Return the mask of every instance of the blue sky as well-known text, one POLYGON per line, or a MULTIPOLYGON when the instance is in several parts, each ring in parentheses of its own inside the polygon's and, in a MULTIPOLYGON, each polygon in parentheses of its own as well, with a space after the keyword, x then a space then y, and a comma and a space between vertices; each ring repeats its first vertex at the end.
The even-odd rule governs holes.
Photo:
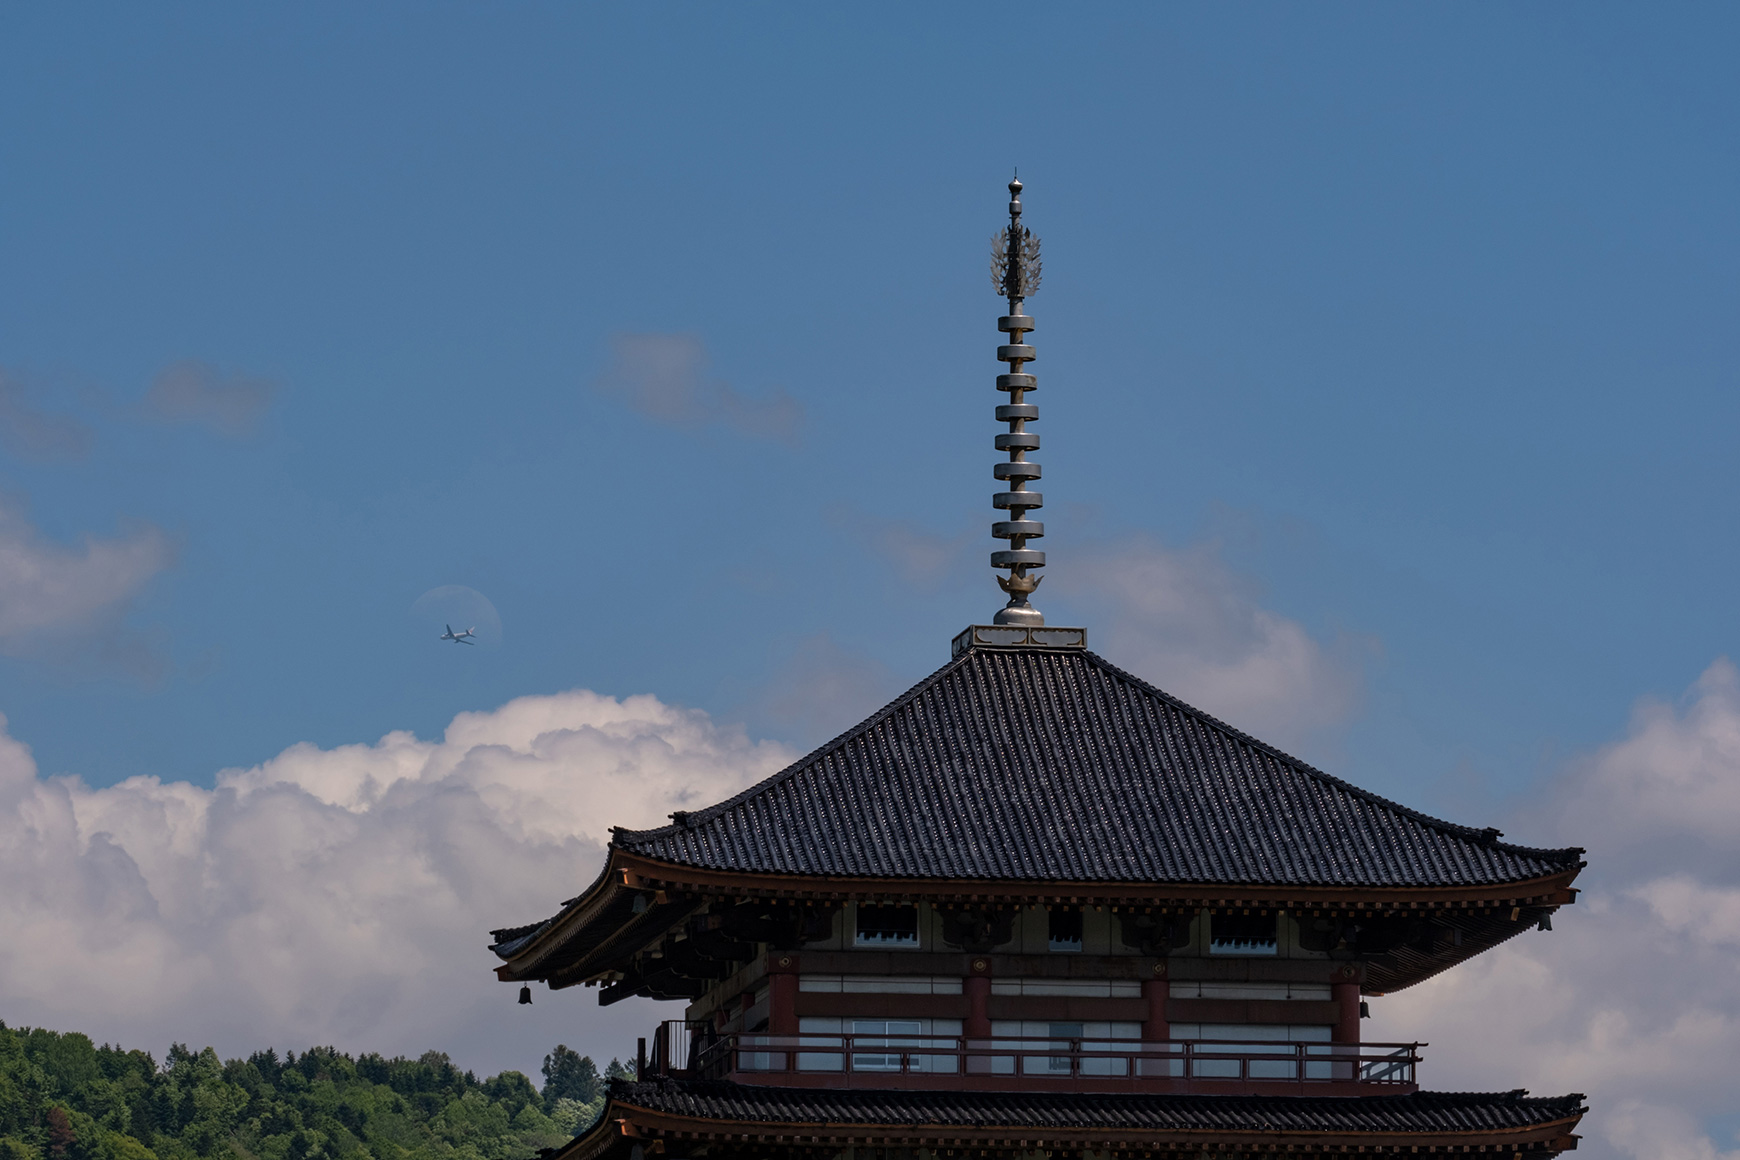
POLYGON ((1599 738, 1639 693, 1674 691, 1735 643, 1736 224, 1731 12, 1493 6, 1474 18, 1451 10, 1108 7, 1090 18, 1037 8, 841 10, 320 7, 14 10, 4 20, 1 361, 41 411, 71 414, 94 434, 83 456, 4 464, 4 482, 45 535, 63 541, 151 524, 173 538, 175 555, 127 614, 164 670, 149 683, 97 663, 0 662, 0 702, 46 768, 103 783, 141 772, 200 779, 306 739, 328 744, 441 725, 455 710, 579 684, 735 713, 805 637, 825 632, 910 681, 943 659, 949 633, 995 607, 989 570, 914 589, 865 542, 872 521, 895 521, 986 549, 992 316, 983 255, 1015 163, 1049 259, 1038 332, 1053 573, 1079 537, 1145 531, 1174 546, 1218 536, 1270 605, 1321 633, 1362 633, 1380 645, 1364 709, 1327 760, 1394 791, 1460 762, 1508 785, 1534 776, 1542 752, 1599 738), (794 445, 713 422, 658 424, 594 389, 619 332, 692 335, 715 377, 750 399, 784 392, 803 409, 794 445), (139 402, 164 367, 189 358, 278 387, 251 435, 138 421, 139 402), (405 612, 421 592, 449 583, 478 589, 501 611, 504 647, 461 656, 437 649, 405 612))
POLYGON ((43 775, 75 774, 96 789, 142 774, 203 787, 292 747, 367 744, 397 729, 436 739, 456 714, 570 689, 656 697, 799 749, 854 721, 946 660, 949 636, 997 608, 988 536, 996 300, 984 270, 1014 165, 1046 257, 1035 314, 1051 579, 1037 601, 1054 623, 1087 623, 1096 650, 1368 787, 1478 825, 1509 812, 1621 731, 1638 698, 1678 699, 1717 658, 1740 653, 1740 327, 1740 83, 1732 66, 1740 17, 1728 6, 988 6, 376 6, 13 6, 0 15, 0 567, 0 711, 43 775), (500 618, 475 650, 436 641, 446 610, 500 618), (1213 680, 1253 657, 1288 671, 1267 693, 1213 680), (1191 592, 1156 613, 1143 577, 1165 574, 1191 592))

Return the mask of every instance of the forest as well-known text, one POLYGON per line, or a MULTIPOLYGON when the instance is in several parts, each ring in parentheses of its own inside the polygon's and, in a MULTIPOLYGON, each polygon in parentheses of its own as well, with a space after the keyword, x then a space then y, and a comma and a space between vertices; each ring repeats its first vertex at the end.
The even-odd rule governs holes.
POLYGON ((354 1058, 328 1047, 280 1055, 268 1048, 243 1059, 220 1060, 214 1050, 173 1045, 161 1064, 145 1051, 97 1045, 83 1033, 9 1027, 0 1021, 0 1160, 186 1160, 193 1157, 232 1157, 249 1160, 528 1160, 587 1129, 602 1111, 605 1079, 632 1076, 632 1069, 612 1060, 601 1076, 593 1060, 559 1044, 544 1060, 542 1088, 515 1070, 481 1080, 433 1050, 416 1059, 366 1054, 354 1058))

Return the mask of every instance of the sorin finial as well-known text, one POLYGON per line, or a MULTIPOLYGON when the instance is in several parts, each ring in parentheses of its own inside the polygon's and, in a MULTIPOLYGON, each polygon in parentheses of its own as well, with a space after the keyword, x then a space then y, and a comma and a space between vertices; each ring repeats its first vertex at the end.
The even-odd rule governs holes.
POLYGON ((998 329, 1009 334, 1009 343, 999 346, 997 358, 1008 363, 1008 373, 997 375, 996 388, 1009 394, 1009 403, 995 407, 996 420, 1008 422, 1008 433, 995 436, 994 448, 1010 453, 1008 461, 994 464, 994 477, 1007 483, 1010 490, 994 494, 992 507, 1009 510, 1010 519, 993 523, 992 536, 1009 541, 1009 548, 991 553, 992 567, 1011 571, 1009 576, 996 578, 1010 601, 993 619, 996 624, 1043 626, 1043 616, 1028 600, 1043 578, 1029 571, 1045 566, 1045 553, 1025 547, 1028 540, 1043 537, 1044 523, 1026 518, 1029 511, 1042 507, 1043 495, 1027 489, 1028 482, 1040 478, 1040 465, 1026 461, 1026 452, 1039 449, 1039 435, 1026 431, 1026 424, 1038 419, 1037 405, 1025 401, 1025 393, 1037 389, 1036 378, 1023 367, 1036 358, 1034 348, 1024 342, 1024 335, 1034 330, 1034 320, 1022 310, 1023 299, 1038 290, 1040 281, 1039 239, 1020 223, 1022 184, 1017 177, 1010 180, 1009 226, 993 236, 991 271, 995 291, 1008 300, 1008 314, 998 320, 998 329))

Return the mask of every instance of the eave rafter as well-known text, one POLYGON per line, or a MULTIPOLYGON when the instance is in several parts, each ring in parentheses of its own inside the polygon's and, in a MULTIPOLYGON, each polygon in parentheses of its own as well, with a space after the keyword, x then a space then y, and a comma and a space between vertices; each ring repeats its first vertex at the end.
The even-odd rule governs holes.
POLYGON ((717 900, 776 900, 799 904, 837 904, 850 901, 925 901, 942 907, 1058 905, 1098 906, 1116 911, 1281 910, 1303 917, 1423 918, 1466 929, 1467 942, 1448 952, 1379 974, 1378 989, 1400 989, 1495 945, 1560 906, 1574 903, 1580 864, 1548 876, 1517 882, 1463 886, 1335 886, 1280 884, 1162 883, 858 878, 740 873, 682 866, 613 847, 604 873, 590 888, 511 954, 496 973, 503 981, 545 980, 553 987, 571 986, 622 971, 626 962, 694 912, 717 900))
POLYGON ((721 897, 758 897, 813 901, 921 901, 940 903, 1040 905, 1044 904, 1227 907, 1262 907, 1293 910, 1320 909, 1448 910, 1503 906, 1558 906, 1573 903, 1576 892, 1570 885, 1582 868, 1581 864, 1547 876, 1515 882, 1461 886, 1338 886, 1301 884, 1036 881, 1020 879, 970 880, 755 874, 694 868, 617 850, 612 857, 611 870, 621 875, 624 885, 634 889, 675 891, 721 897))

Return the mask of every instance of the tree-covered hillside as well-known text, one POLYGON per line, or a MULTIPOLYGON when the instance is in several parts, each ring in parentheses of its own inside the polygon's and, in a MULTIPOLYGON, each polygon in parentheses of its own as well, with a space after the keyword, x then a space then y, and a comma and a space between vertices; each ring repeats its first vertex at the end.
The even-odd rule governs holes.
MULTIPOLYGON (((484 1081, 455 1068, 446 1055, 432 1051, 415 1060, 367 1054, 355 1059, 326 1047, 280 1057, 270 1049, 241 1060, 220 1061, 212 1048, 197 1052, 176 1044, 161 1067, 147 1052, 94 1045, 86 1035, 0 1025, 0 1160, 186 1160, 193 1157, 232 1157, 249 1160, 530 1160, 541 1150, 559 1145, 591 1124, 603 1107, 603 1082, 592 1060, 559 1045, 545 1060, 542 1090, 520 1072, 508 1071, 484 1081)), ((613 1060, 606 1076, 629 1073, 613 1060)))

